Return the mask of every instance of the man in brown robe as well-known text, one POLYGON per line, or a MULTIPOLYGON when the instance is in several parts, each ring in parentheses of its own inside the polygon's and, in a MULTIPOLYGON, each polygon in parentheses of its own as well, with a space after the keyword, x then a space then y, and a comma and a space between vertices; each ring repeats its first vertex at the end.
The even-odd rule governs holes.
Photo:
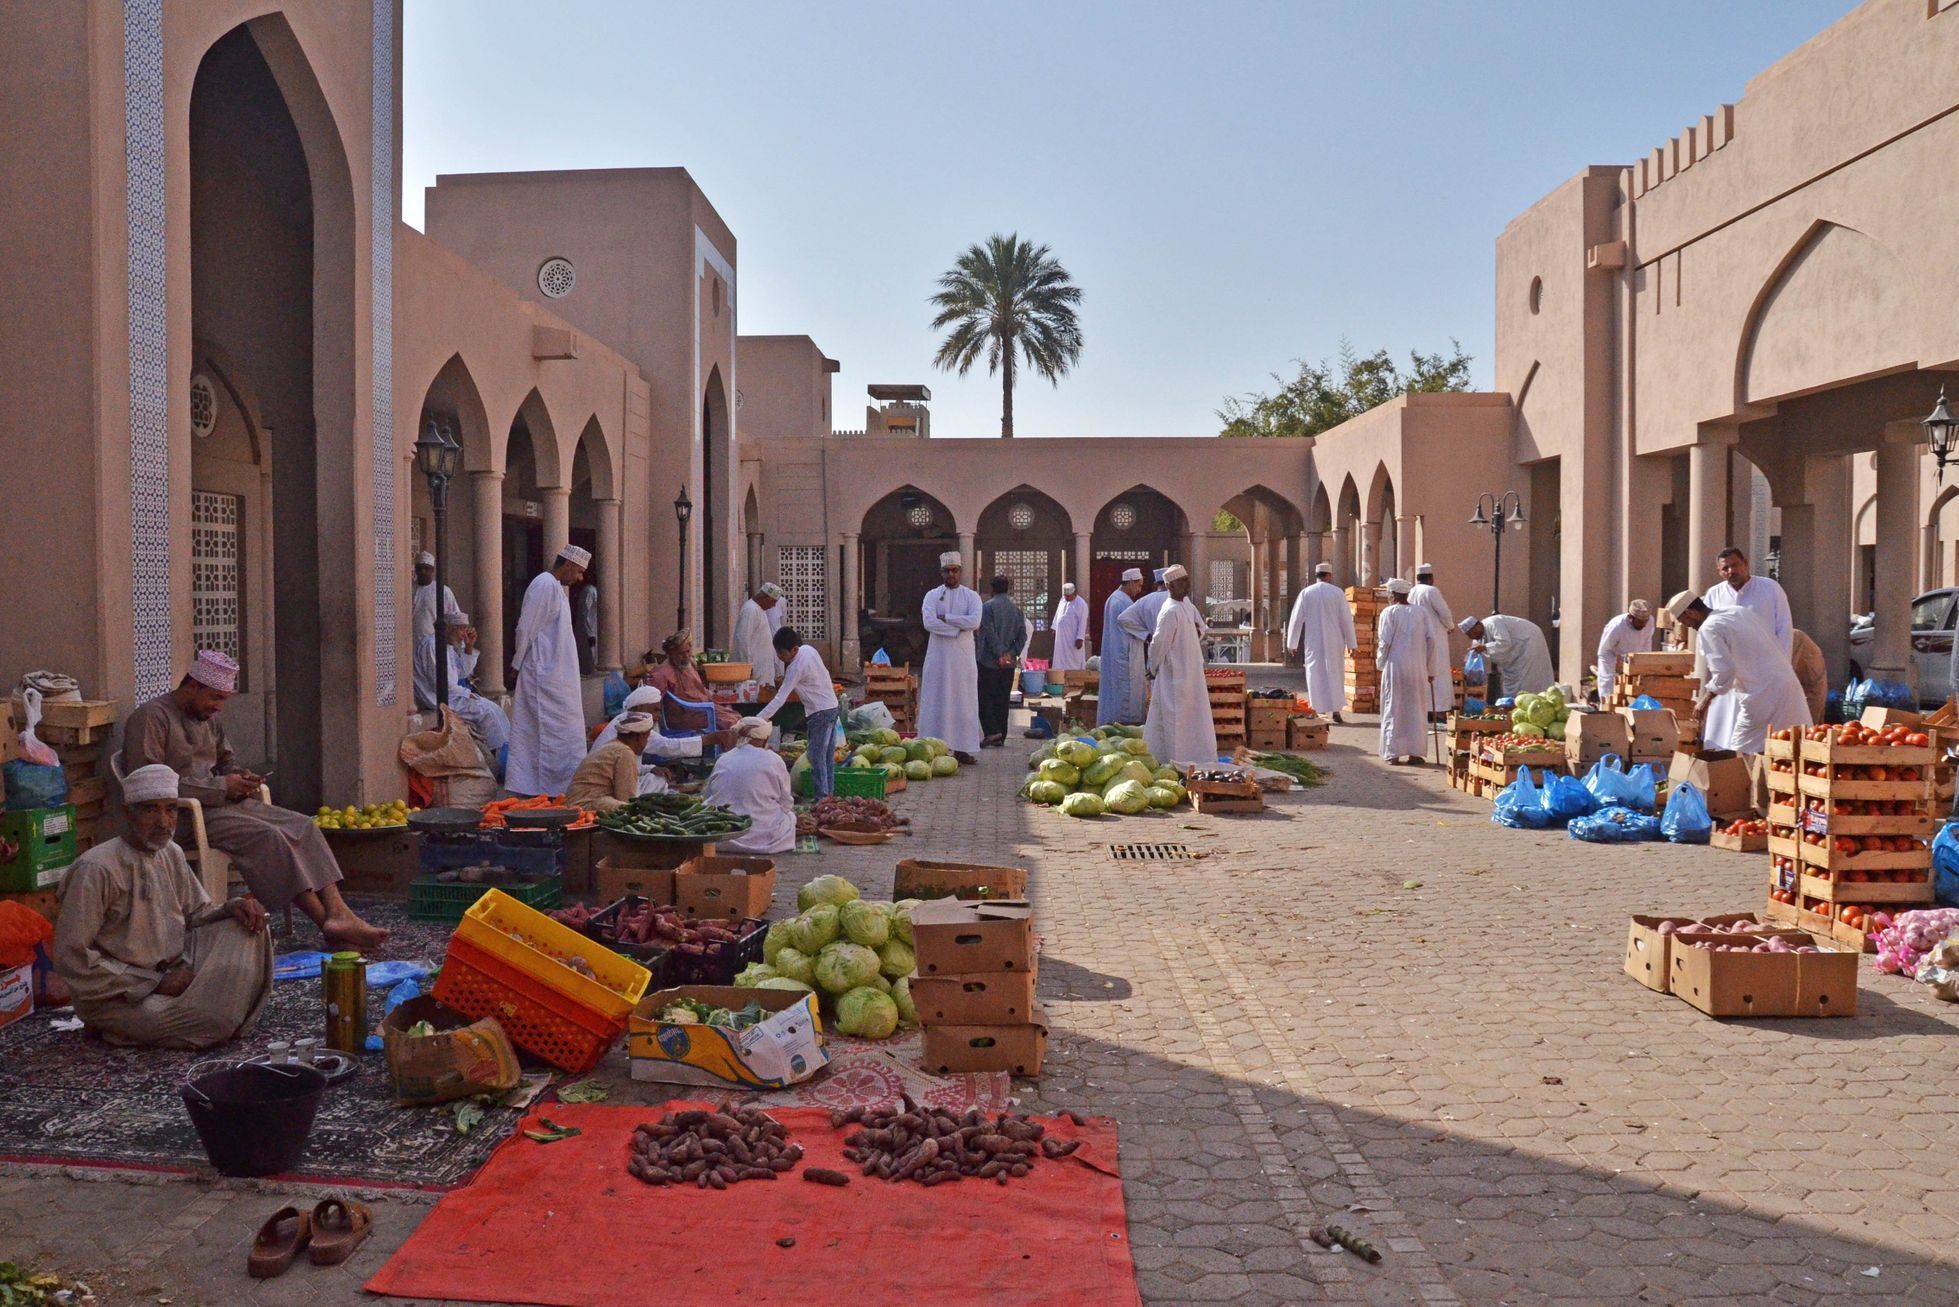
POLYGON ((151 764, 128 774, 124 782, 127 835, 89 850, 65 871, 59 888, 61 906, 52 951, 53 965, 72 992, 73 1007, 89 1029, 111 1044, 202 1050, 241 1036, 254 1025, 271 991, 272 956, 264 909, 250 897, 214 905, 172 838, 178 814, 178 778, 168 767, 151 764))
POLYGON ((161 762, 179 775, 182 795, 202 803, 208 843, 230 856, 254 895, 270 913, 295 905, 316 923, 330 949, 367 950, 386 942, 388 931, 368 925, 347 906, 338 889, 341 874, 333 854, 310 816, 260 801, 261 776, 238 768, 217 716, 237 686, 237 665, 224 654, 202 650, 175 691, 137 707, 124 724, 124 757, 127 770, 161 762))

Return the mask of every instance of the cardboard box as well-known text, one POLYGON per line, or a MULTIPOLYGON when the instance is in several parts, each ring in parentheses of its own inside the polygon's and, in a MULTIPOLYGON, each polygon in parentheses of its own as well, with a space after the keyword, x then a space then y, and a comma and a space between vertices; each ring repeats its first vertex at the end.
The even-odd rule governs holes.
POLYGON ((673 902, 687 916, 707 919, 764 917, 768 913, 775 890, 777 873, 774 859, 763 857, 705 856, 689 860, 673 873, 673 902))
POLYGON ((1720 821, 1730 820, 1757 810, 1755 786, 1747 763, 1741 755, 1729 750, 1709 750, 1698 753, 1676 752, 1668 771, 1668 779, 1672 784, 1691 783, 1700 791, 1711 816, 1720 821))
POLYGON ((1282 751, 1287 749, 1289 741, 1288 731, 1284 727, 1270 728, 1261 728, 1253 727, 1248 730, 1246 736, 1248 745, 1254 749, 1268 751, 1282 751))
MULTIPOLYGON (((1839 950, 1812 953, 1715 952, 1711 948, 1691 947, 1692 942, 1754 944, 1762 937, 1757 934, 1683 933, 1670 953, 1670 991, 1698 1010, 1715 1017, 1799 1017, 1854 1016, 1859 953, 1839 950)), ((1793 942, 1812 943, 1806 935, 1792 931, 1785 934, 1793 942)))
POLYGON ((515 1048, 494 1016, 474 1021, 430 996, 423 995, 400 1004, 383 1019, 380 1033, 390 1080, 397 1103, 419 1106, 440 1103, 484 1093, 506 1093, 521 1083, 522 1071, 515 1048), (436 1028, 434 1035, 411 1035, 409 1029, 424 1019, 436 1028))
POLYGON ((609 859, 601 859, 593 868, 593 898, 603 903, 611 903, 630 895, 637 895, 661 905, 675 902, 675 872, 669 869, 614 866, 609 859))
POLYGON ((1671 932, 1662 932, 1659 927, 1666 921, 1694 921, 1709 928, 1717 927, 1745 933, 1763 925, 1753 913, 1737 913, 1697 918, 1638 914, 1631 916, 1623 971, 1643 985, 1660 993, 1669 993, 1671 932))
POLYGON ((1327 719, 1316 716, 1295 715, 1289 719, 1287 748, 1291 751, 1300 752, 1319 750, 1327 747, 1330 735, 1330 723, 1327 719))
POLYGON ((1588 768, 1609 753, 1627 756, 1629 744, 1628 720, 1616 713, 1573 710, 1569 715, 1564 736, 1567 760, 1575 768, 1588 768))
POLYGON ((1679 731, 1676 717, 1670 709, 1635 709, 1628 707, 1619 710, 1619 716, 1625 721, 1627 732, 1625 755, 1644 761, 1669 759, 1679 747, 1679 731))
POLYGON ((5 1027, 31 1014, 34 1009, 33 984, 33 963, 0 971, 0 1029, 5 1027))
POLYGON ((10 843, 17 848, 12 857, 0 862, 0 891, 20 893, 56 888, 63 872, 76 858, 76 810, 71 804, 45 808, 0 812, 0 844, 10 843))
POLYGON ((681 986, 647 994, 636 1006, 628 1022, 628 1053, 632 1079, 674 1084, 780 1089, 810 1078, 829 1062, 814 993, 716 986, 681 986), (656 1015, 673 1001, 685 998, 737 1011, 753 1002, 772 1015, 742 1030, 697 1024, 661 1022, 656 1015))
POLYGON ((1021 1076, 1039 1076, 1044 1062, 1048 1030, 1046 1013, 1037 1007, 1034 1020, 1025 1024, 1001 1025, 938 1025, 925 1027, 922 1034, 921 1066, 933 1074, 1002 1071, 1021 1076))
POLYGON ((979 972, 1033 971, 1036 964, 1032 908, 1024 902, 970 902, 953 899, 939 899, 921 904, 911 911, 917 974, 922 975, 960 975, 979 972))
POLYGON ((422 875, 420 860, 420 835, 407 829, 382 833, 328 829, 322 833, 342 874, 344 889, 399 895, 407 894, 410 885, 422 875))
POLYGON ((0 698, 0 765, 20 757, 20 744, 17 724, 10 698, 0 698))
POLYGON ((973 900, 1025 900, 1028 887, 1028 872, 1024 868, 913 859, 899 861, 894 872, 893 900, 955 898, 973 900))
POLYGON ((1037 970, 1022 972, 994 972, 910 977, 909 990, 922 1025, 1003 1025, 1027 1022, 1035 1009, 1037 970))
POLYGON ((592 833, 590 852, 595 872, 600 861, 608 862, 615 868, 676 869, 690 858, 715 853, 713 844, 698 845, 629 838, 601 829, 592 833))

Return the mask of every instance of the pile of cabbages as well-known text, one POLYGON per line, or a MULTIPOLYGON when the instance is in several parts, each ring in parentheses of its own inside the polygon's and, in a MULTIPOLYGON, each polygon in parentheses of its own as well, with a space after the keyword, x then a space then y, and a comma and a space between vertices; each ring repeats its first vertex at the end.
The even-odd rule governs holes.
POLYGON ((1873 965, 1881 972, 1914 975, 1923 957, 1952 935, 1959 932, 1959 908, 1935 908, 1903 911, 1875 935, 1876 952, 1873 965))
POLYGON ((1186 799, 1182 776, 1173 765, 1159 765, 1151 755, 1138 727, 1105 724, 1089 735, 1059 739, 1043 746, 1028 759, 1032 770, 1019 790, 1020 798, 1060 808, 1064 814, 1075 817, 1094 817, 1106 814, 1131 815, 1151 809, 1171 809, 1186 799))
POLYGON ((895 903, 864 900, 855 884, 835 875, 822 875, 805 884, 798 892, 799 916, 772 924, 764 935, 763 962, 751 964, 735 977, 736 986, 816 992, 822 1012, 839 1033, 872 1039, 886 1039, 899 1029, 919 1024, 907 981, 915 966, 910 911, 918 899, 895 903))

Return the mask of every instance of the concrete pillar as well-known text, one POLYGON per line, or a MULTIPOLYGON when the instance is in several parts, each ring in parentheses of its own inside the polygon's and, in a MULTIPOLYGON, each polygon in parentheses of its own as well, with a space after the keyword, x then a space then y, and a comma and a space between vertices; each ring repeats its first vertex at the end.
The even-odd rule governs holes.
POLYGON ((621 544, 623 502, 618 499, 599 499, 594 504, 597 518, 596 563, 599 575, 599 619, 597 667, 602 672, 621 668, 621 618, 624 593, 621 544))
POLYGON ((1288 538, 1287 559, 1289 593, 1287 597, 1287 612, 1280 615, 1279 624, 1282 629, 1289 617, 1291 599, 1312 582, 1311 567, 1318 559, 1308 559, 1308 537, 1303 533, 1295 533, 1288 538))
POLYGON ((1911 681, 1910 604, 1914 594, 1918 512, 1918 440, 1923 428, 1916 422, 1890 423, 1876 452, 1876 564, 1875 633, 1870 674, 1885 679, 1911 681))
POLYGON ((1070 563, 1072 571, 1068 579, 1076 584, 1078 592, 1086 603, 1094 604, 1097 600, 1090 593, 1091 559, 1091 534, 1086 532, 1074 532, 1073 537, 1073 550, 1070 563))
POLYGON ((1732 430, 1711 432, 1703 432, 1701 442, 1689 448, 1690 488, 1688 515, 1688 589, 1702 594, 1716 581, 1715 555, 1728 544, 1728 517, 1730 447, 1735 437, 1732 430))
POLYGON ((1937 521, 1932 521, 1921 525, 1922 549, 1919 572, 1914 591, 1921 591, 1943 585, 1940 563, 1940 543, 1937 521))
POLYGON ((958 549, 963 561, 966 586, 976 586, 979 580, 978 573, 978 562, 974 532, 959 532, 958 537, 958 549))
POLYGON ((763 533, 750 531, 747 535, 747 566, 746 593, 752 594, 765 582, 763 533))
POLYGON ((1356 585, 1352 533, 1351 528, 1344 525, 1337 528, 1331 533, 1333 544, 1333 559, 1335 583, 1343 588, 1356 585))
POLYGON ((1190 596, 1200 609, 1204 608, 1209 589, 1209 539, 1207 533, 1195 532, 1189 536, 1188 560, 1186 564, 1191 584, 1190 596))
POLYGON ((502 501, 504 474, 500 471, 479 470, 469 473, 472 487, 471 526, 473 531, 474 597, 472 617, 479 634, 478 686, 487 698, 500 694, 504 688, 502 679, 505 662, 503 643, 503 586, 502 501))
MULTIPOLYGON (((1625 592, 1608 596, 1616 608, 1622 599, 1645 598, 1657 609, 1671 596, 1662 592, 1662 513, 1670 483, 1669 460, 1659 457, 1635 457, 1627 460, 1627 484, 1625 493, 1624 530, 1620 552, 1624 568, 1625 592)), ((1787 535, 1785 523, 1785 553, 1787 535)))
POLYGON ((1414 569, 1423 561, 1431 561, 1417 557, 1419 546, 1417 538, 1418 518, 1413 515, 1403 515, 1396 518, 1397 547, 1395 564, 1397 575, 1412 579, 1414 569))
MULTIPOLYGON (((1270 536, 1265 547, 1265 629, 1269 632, 1282 632, 1286 616, 1284 608, 1286 598, 1281 585, 1281 560, 1290 552, 1281 548, 1283 542, 1278 536, 1270 536)), ((1287 572, 1288 584, 1296 584, 1297 570, 1293 569, 1287 572)))
POLYGON ((843 533, 841 537, 842 549, 841 607, 838 648, 840 665, 853 670, 862 663, 862 655, 857 628, 861 571, 859 537, 854 533, 843 533))
POLYGON ((1379 569, 1381 555, 1380 548, 1382 524, 1377 520, 1367 520, 1362 523, 1358 572, 1359 584, 1371 586, 1376 585, 1381 580, 1379 569))
POLYGON ((1254 661, 1263 661, 1263 612, 1269 595, 1265 587, 1264 564, 1268 548, 1262 541, 1251 540, 1247 582, 1247 597, 1249 604, 1248 626, 1251 630, 1249 656, 1254 661))
POLYGON ((1310 573, 1319 562, 1330 561, 1330 555, 1334 555, 1336 547, 1334 543, 1333 533, 1329 531, 1308 532, 1304 537, 1306 551, 1305 572, 1310 573))
POLYGON ((556 555, 569 541, 569 507, 570 489, 566 487, 542 487, 539 492, 542 500, 544 554, 547 567, 556 555))

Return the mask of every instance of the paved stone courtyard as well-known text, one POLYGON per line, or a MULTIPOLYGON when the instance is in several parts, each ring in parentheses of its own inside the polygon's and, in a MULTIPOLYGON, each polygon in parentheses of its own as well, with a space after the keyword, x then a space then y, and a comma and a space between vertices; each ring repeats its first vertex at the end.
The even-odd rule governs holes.
MULTIPOLYGON (((1618 969, 1629 912, 1748 910, 1763 899, 1766 858, 1663 846, 1600 847, 1492 826, 1485 803, 1450 792, 1438 771, 1383 767, 1371 725, 1335 728, 1325 788, 1278 799, 1256 819, 1175 815, 1081 822, 1015 802, 1025 742, 899 799, 918 832, 904 844, 786 859, 778 910, 808 876, 835 870, 884 895, 898 856, 959 857, 1030 865, 1044 948, 1040 988, 1056 1027, 1045 1078, 1022 1089, 1027 1104, 1117 1116, 1133 1244, 1146 1303, 1579 1303, 1810 1302, 1857 1293, 1883 1303, 1959 1303, 1959 1206, 1948 1181, 1959 1144, 1959 1012, 1910 982, 1865 971, 1855 1020, 1722 1023, 1636 985, 1618 969), (1369 1237, 1384 1253, 1377 1267, 1311 1243, 1307 1230, 1331 1219, 1369 1237), (1110 843, 1179 840, 1203 858, 1177 862, 1112 861, 1110 843)), ((262 1285, 243 1276, 248 1237, 281 1196, 261 1185, 17 1169, 0 1173, 0 1256, 86 1279, 107 1303, 299 1304, 371 1301, 356 1287, 416 1225, 428 1201, 375 1195, 379 1233, 346 1269, 300 1268, 262 1285)), ((648 1097, 622 1078, 614 1102, 648 1097)))

